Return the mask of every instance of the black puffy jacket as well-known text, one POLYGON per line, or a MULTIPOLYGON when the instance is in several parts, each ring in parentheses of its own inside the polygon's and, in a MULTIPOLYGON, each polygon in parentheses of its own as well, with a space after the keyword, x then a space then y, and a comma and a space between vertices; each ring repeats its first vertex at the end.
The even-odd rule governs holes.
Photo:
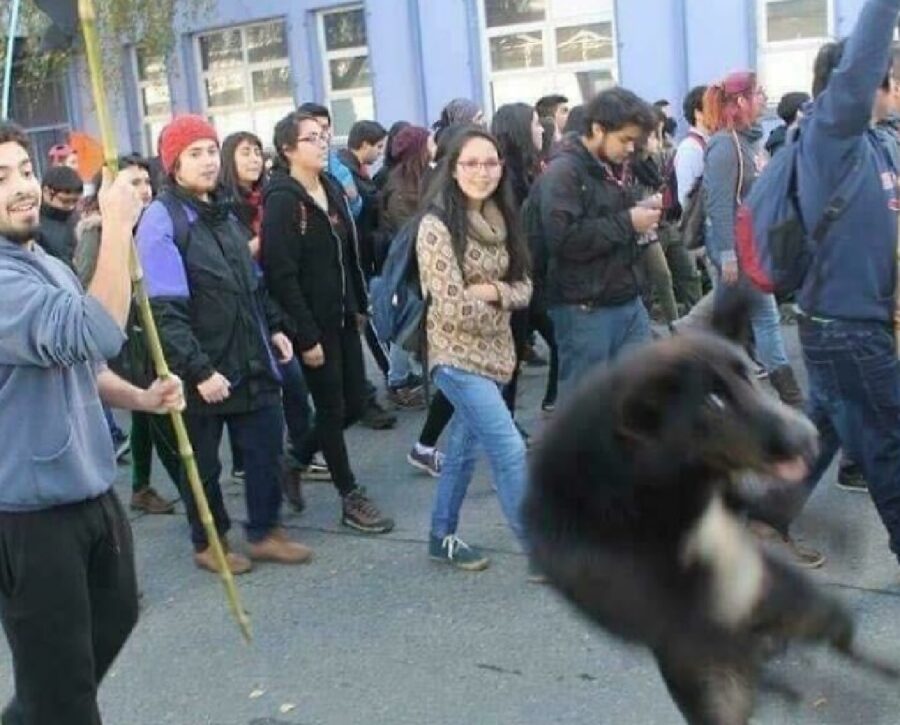
POLYGON ((632 224, 629 211, 635 203, 632 193, 613 178, 609 170, 594 158, 577 136, 566 138, 540 179, 537 201, 540 205, 540 219, 547 252, 546 294, 548 305, 573 304, 589 304, 595 306, 612 306, 628 302, 640 295, 640 283, 634 266, 639 256, 638 235, 632 224))

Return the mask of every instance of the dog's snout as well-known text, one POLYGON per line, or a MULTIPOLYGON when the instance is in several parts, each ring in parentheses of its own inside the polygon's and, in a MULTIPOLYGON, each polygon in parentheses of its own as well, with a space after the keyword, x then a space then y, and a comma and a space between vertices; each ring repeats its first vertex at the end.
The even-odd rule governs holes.
POLYGON ((818 433, 812 422, 803 413, 780 403, 773 406, 772 415, 772 423, 768 428, 768 434, 766 443, 767 453, 773 460, 781 460, 799 457, 804 458, 809 464, 814 461, 818 453, 818 433))

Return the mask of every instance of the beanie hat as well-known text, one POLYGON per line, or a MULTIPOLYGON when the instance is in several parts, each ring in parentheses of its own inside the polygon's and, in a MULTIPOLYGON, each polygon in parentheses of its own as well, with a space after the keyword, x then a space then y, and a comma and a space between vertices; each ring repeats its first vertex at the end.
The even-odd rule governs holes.
POLYGON ((180 154, 189 146, 199 140, 211 140, 219 144, 218 136, 214 127, 202 116, 190 114, 177 116, 167 125, 163 128, 159 138, 159 156, 165 173, 170 174, 180 154))

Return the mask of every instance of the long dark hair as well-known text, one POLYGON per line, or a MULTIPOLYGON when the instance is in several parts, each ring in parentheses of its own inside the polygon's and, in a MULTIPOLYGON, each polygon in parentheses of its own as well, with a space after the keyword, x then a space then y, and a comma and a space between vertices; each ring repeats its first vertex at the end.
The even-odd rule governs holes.
POLYGON ((418 189, 429 163, 428 144, 428 131, 421 127, 409 126, 402 130, 395 140, 394 149, 394 159, 391 173, 397 174, 409 187, 418 189))
POLYGON ((527 196, 531 185, 538 171, 539 165, 538 156, 539 150, 535 147, 531 129, 535 114, 533 107, 524 103, 512 103, 501 106, 494 115, 492 122, 492 132, 505 162, 506 172, 509 177, 516 204, 521 205, 527 196))
MULTIPOLYGON (((434 205, 440 209, 440 214, 451 235, 451 244, 461 270, 464 266, 464 258, 468 242, 469 229, 468 214, 468 201, 453 175, 463 149, 471 139, 481 138, 494 145, 502 162, 504 158, 497 140, 481 126, 472 125, 458 128, 446 153, 436 169, 422 207, 426 214, 434 205)), ((509 255, 509 266, 503 281, 520 281, 530 273, 530 256, 520 228, 518 211, 512 198, 508 171, 505 167, 496 190, 489 199, 495 203, 503 218, 507 229, 506 245, 509 255)))
POLYGON ((385 147, 383 166, 389 169, 397 163, 397 159, 394 152, 394 143, 398 134, 406 128, 412 125, 409 121, 397 121, 390 127, 385 147))
POLYGON ((262 155, 263 149, 262 141, 254 134, 243 130, 229 135, 222 144, 221 153, 222 160, 219 177, 219 184, 226 200, 233 204, 235 212, 242 221, 249 226, 256 217, 259 210, 249 199, 250 193, 260 190, 265 172, 264 163, 261 168, 260 177, 247 189, 240 181, 237 170, 236 161, 236 152, 239 145, 245 141, 257 147, 262 155))

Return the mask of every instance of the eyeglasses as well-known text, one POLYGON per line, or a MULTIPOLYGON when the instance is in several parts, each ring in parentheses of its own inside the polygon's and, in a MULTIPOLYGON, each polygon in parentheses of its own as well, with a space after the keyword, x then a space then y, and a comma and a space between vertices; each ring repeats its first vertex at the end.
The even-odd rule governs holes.
POLYGON ((458 162, 458 167, 462 169, 468 174, 476 174, 479 170, 489 175, 498 175, 502 173, 503 165, 502 161, 498 160, 490 160, 484 161, 469 160, 458 162))
POLYGON ((329 135, 309 135, 311 136, 302 137, 298 138, 298 143, 303 142, 318 145, 327 146, 329 143, 329 135))

